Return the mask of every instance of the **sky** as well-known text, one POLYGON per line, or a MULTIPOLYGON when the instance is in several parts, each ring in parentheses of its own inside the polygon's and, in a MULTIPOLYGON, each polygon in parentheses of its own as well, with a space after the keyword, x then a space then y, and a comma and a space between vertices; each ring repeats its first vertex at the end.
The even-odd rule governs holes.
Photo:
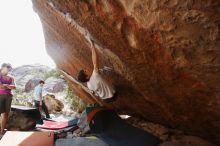
POLYGON ((2 0, 0 6, 0 64, 5 62, 10 63, 15 67, 28 64, 41 64, 46 65, 51 67, 55 67, 55 65, 51 58, 48 55, 45 48, 45 42, 41 23, 39 18, 32 8, 31 0, 2 0))

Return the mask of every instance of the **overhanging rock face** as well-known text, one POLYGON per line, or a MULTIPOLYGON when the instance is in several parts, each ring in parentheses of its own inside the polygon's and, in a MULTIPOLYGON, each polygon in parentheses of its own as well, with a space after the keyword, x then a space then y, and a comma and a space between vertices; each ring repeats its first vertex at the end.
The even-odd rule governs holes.
MULTIPOLYGON (((113 71, 104 71, 106 79, 114 83, 120 96, 117 102, 113 103, 111 106, 126 113, 141 116, 152 121, 168 125, 172 127, 181 129, 188 133, 206 138, 216 143, 220 144, 220 37, 219 33, 220 19, 220 1, 214 0, 105 0, 33 0, 34 8, 42 20, 48 53, 54 60, 59 68, 69 73, 71 76, 76 77, 78 71, 83 68, 92 71, 91 51, 87 40, 89 36, 94 39, 98 50, 100 65, 113 68, 113 71)), ((73 90, 85 100, 87 95, 80 90, 76 85, 72 84, 73 90)))

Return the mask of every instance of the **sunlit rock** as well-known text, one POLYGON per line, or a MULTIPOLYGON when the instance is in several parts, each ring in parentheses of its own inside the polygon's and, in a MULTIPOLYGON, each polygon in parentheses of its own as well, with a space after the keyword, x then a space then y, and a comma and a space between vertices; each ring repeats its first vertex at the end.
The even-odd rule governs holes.
MULTIPOLYGON (((104 77, 115 85, 120 98, 109 106, 113 107, 118 110, 124 111, 130 115, 141 116, 152 121, 170 126, 174 128, 180 129, 190 134, 203 137, 213 142, 220 144, 220 104, 219 100, 220 94, 220 40, 219 29, 220 19, 219 15, 220 1, 214 0, 134 0, 120 0, 116 1, 94 0, 73 1, 53 0, 33 0, 34 8, 40 17, 43 25, 47 51, 57 64, 58 68, 64 70, 75 78, 80 69, 87 69, 92 72, 91 50, 88 41, 89 37, 93 39, 98 49, 99 61, 102 69, 105 66, 113 68, 111 72, 104 73, 104 77)), ((88 102, 88 95, 84 93, 77 85, 73 84, 71 86, 82 99, 88 102)))
POLYGON ((48 94, 44 96, 44 100, 45 104, 47 107, 49 111, 49 113, 60 112, 61 112, 64 107, 64 104, 62 102, 57 99, 56 99, 54 95, 50 95, 48 94))

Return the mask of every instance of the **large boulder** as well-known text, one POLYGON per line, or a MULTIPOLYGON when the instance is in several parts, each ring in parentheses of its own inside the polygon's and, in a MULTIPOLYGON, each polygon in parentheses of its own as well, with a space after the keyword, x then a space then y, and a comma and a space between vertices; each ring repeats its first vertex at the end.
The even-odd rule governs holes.
POLYGON ((57 99, 56 99, 54 95, 50 95, 48 94, 44 96, 44 101, 49 111, 49 113, 52 113, 61 112, 64 107, 64 104, 60 101, 57 99))
MULTIPOLYGON (((57 93, 65 91, 67 88, 67 84, 63 79, 54 77, 53 76, 48 78, 47 78, 45 82, 45 84, 43 88, 44 93, 57 93)), ((31 91, 38 85, 41 80, 43 80, 42 78, 34 77, 30 79, 29 79, 27 83, 26 82, 24 90, 25 92, 29 92, 31 91)))
MULTIPOLYGON (((220 104, 219 100, 220 96, 220 42, 220 37, 219 33, 220 19, 219 15, 220 1, 216 0, 119 0, 69 0, 65 1, 61 0, 32 0, 35 10, 39 15, 41 19, 45 36, 47 51, 56 63, 58 68, 68 73, 75 78, 80 69, 86 69, 92 73, 91 49, 87 39, 92 37, 98 50, 99 62, 101 67, 106 66, 114 69, 104 76, 108 80, 114 84, 119 95, 118 100, 109 106, 131 115, 141 116, 152 121, 170 126, 174 128, 181 129, 187 133, 203 137, 220 145, 220 104)), ((75 84, 70 85, 80 97, 87 102, 91 101, 86 93, 75 84)))
POLYGON ((29 80, 25 85, 25 92, 29 92, 33 90, 38 84, 39 86, 39 82, 43 79, 37 78, 33 78, 29 80))
POLYGON ((45 81, 44 90, 51 93, 55 93, 62 92, 67 88, 67 84, 66 83, 63 79, 54 77, 50 77, 45 81))
MULTIPOLYGON (((13 68, 12 74, 15 78, 16 84, 19 89, 23 89, 28 88, 27 90, 30 90, 28 89, 33 87, 27 87, 27 85, 26 85, 31 80, 38 78, 39 78, 39 75, 44 74, 45 74, 51 70, 49 67, 43 65, 39 65, 35 64, 37 65, 26 65, 18 67, 14 69, 13 68)), ((31 84, 33 83, 29 83, 31 84)))
POLYGON ((160 146, 216 146, 210 143, 209 142, 197 137, 191 136, 185 136, 181 138, 182 139, 170 141, 162 143, 160 146))
POLYGON ((7 125, 7 129, 10 130, 23 131, 32 130, 34 129, 37 122, 37 121, 41 119, 41 115, 39 111, 36 109, 28 107, 17 106, 13 106, 9 118, 7 125))

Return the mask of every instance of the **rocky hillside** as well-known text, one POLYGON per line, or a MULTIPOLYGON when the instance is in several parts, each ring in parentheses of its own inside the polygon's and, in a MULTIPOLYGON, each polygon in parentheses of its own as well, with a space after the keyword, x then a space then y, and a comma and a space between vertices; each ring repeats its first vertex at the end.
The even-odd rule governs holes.
MULTIPOLYGON (((99 62, 102 67, 106 66, 114 69, 104 76, 115 85, 119 95, 119 100, 109 106, 131 115, 140 116, 155 122, 164 124, 174 128, 181 129, 187 133, 200 136, 216 143, 220 144, 220 49, 220 37, 219 33, 220 19, 220 1, 216 0, 119 0, 65 0, 32 0, 35 10, 40 16, 44 30, 47 50, 56 63, 58 67, 71 75, 75 77, 80 69, 85 68, 92 72, 91 51, 89 47, 88 38, 92 38, 98 49, 99 62)), ((82 99, 87 100, 87 95, 74 84, 71 86, 82 99)))
POLYGON ((46 66, 40 65, 23 65, 25 66, 18 67, 13 70, 12 74, 15 78, 16 83, 17 87, 17 88, 22 89, 24 89, 27 83, 32 79, 41 79, 45 80, 45 78, 48 78, 44 75, 47 73, 51 71, 52 69, 46 66))
MULTIPOLYGON (((57 111, 61 111, 64 107, 64 112, 70 112, 70 110, 75 108, 73 104, 75 102, 77 102, 77 97, 72 93, 64 79, 62 79, 59 73, 56 69, 52 69, 46 66, 42 65, 23 65, 25 66, 18 67, 13 70, 12 75, 14 76, 16 83, 17 89, 14 93, 13 102, 14 105, 21 105, 32 106, 33 98, 33 91, 34 89, 38 84, 40 80, 44 80, 45 84, 43 88, 43 96, 45 96, 45 100, 46 104, 52 113, 54 108, 56 112, 57 111), (58 105, 62 100, 61 106, 58 105), (55 109, 60 109, 58 110, 55 109), (57 107, 56 106, 57 103, 57 107)), ((74 104, 77 106, 77 103, 74 104)))

